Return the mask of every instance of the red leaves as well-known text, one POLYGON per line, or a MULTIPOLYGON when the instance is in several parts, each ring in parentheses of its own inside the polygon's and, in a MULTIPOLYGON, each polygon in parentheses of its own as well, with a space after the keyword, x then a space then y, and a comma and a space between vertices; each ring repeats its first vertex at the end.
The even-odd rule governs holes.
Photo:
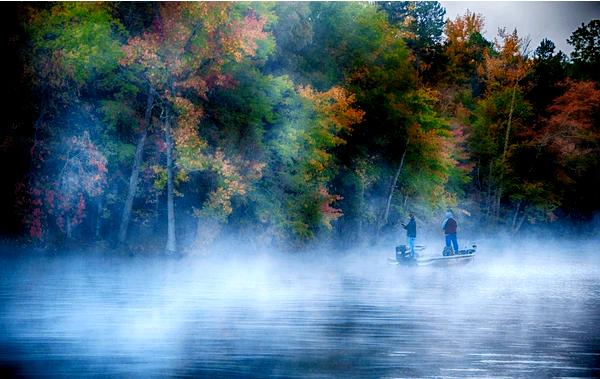
POLYGON ((46 194, 45 198, 46 202, 50 204, 54 203, 54 191, 52 190, 48 190, 47 192, 46 190, 46 194))
POLYGON ((57 160, 62 166, 57 169, 58 173, 57 178, 51 179, 45 176, 37 178, 35 185, 27 191, 23 190, 25 186, 18 188, 20 196, 19 206, 26 212, 27 208, 31 210, 30 214, 24 214, 24 222, 28 225, 30 238, 43 239, 44 230, 53 216, 56 225, 61 231, 65 231, 65 220, 69 220, 71 227, 80 224, 86 216, 86 197, 95 197, 102 193, 106 184, 107 168, 107 162, 104 156, 91 141, 87 132, 84 132, 82 136, 74 136, 69 139, 70 148, 57 160))
POLYGON ((35 187, 27 189, 26 184, 21 182, 16 185, 16 204, 18 211, 22 213, 23 221, 26 226, 30 237, 34 239, 41 239, 43 235, 43 221, 45 217, 43 209, 43 196, 44 192, 39 188, 35 187))
POLYGON ((29 231, 30 237, 37 239, 41 239, 43 232, 41 219, 42 221, 42 210, 39 208, 35 208, 32 213, 32 218, 31 222, 29 226, 29 231))
POLYGON ((554 115, 549 119, 549 124, 564 127, 582 129, 588 129, 593 125, 592 113, 600 107, 600 90, 598 90, 595 83, 590 81, 584 81, 578 82, 570 81, 566 83, 567 85, 567 91, 561 96, 556 99, 548 110, 554 115))
POLYGON ((327 229, 331 230, 332 228, 331 222, 343 216, 343 212, 339 209, 333 207, 332 205, 334 202, 342 200, 343 198, 342 196, 333 194, 329 194, 326 188, 322 187, 319 190, 319 194, 321 198, 320 208, 322 215, 323 219, 323 223, 327 229))
POLYGON ((221 73, 217 71, 207 76, 206 81, 209 88, 219 87, 229 89, 234 88, 238 83, 233 79, 231 75, 221 73))
POLYGON ((82 221, 85 217, 85 213, 86 205, 85 200, 82 193, 79 194, 79 199, 76 208, 75 213, 75 217, 71 220, 72 226, 74 226, 82 222, 82 221))
POLYGON ((565 93, 557 98, 549 108, 551 115, 547 122, 538 139, 541 145, 549 147, 563 157, 578 155, 582 155, 589 151, 589 143, 598 140, 597 134, 592 131, 596 117, 600 109, 600 91, 594 82, 583 81, 579 82, 569 81, 566 84, 567 89, 565 93))

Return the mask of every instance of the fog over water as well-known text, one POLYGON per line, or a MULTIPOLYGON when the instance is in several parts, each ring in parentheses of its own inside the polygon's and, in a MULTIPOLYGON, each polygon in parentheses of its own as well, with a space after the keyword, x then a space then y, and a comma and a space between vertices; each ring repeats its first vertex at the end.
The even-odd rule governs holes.
POLYGON ((500 250, 498 245, 483 241, 473 264, 454 267, 405 267, 389 265, 386 258, 393 253, 385 249, 358 251, 333 257, 325 252, 293 256, 274 252, 257 255, 216 254, 212 256, 166 259, 74 256, 2 258, 0 273, 0 358, 3 375, 34 377, 108 376, 115 377, 408 377, 600 377, 600 260, 593 242, 578 250, 571 242, 513 243, 500 250))

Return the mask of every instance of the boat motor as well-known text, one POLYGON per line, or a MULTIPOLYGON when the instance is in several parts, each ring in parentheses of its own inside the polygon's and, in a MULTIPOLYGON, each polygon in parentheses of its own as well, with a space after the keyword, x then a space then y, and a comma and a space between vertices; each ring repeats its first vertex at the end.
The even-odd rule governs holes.
POLYGON ((399 261, 403 259, 406 259, 409 254, 409 251, 407 246, 405 245, 398 245, 400 246, 396 246, 396 260, 399 261))

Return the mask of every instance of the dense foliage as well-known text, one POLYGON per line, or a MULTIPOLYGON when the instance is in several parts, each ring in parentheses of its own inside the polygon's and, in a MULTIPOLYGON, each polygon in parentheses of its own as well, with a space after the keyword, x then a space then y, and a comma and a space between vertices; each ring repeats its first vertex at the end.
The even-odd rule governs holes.
POLYGON ((483 38, 484 16, 470 13, 444 22, 445 11, 438 2, 182 3, 132 3, 79 3, 11 4, 6 15, 15 21, 4 26, 13 73, 8 80, 17 88, 0 146, 4 162, 16 161, 9 179, 8 211, 4 221, 7 231, 45 246, 94 240, 132 249, 164 247, 167 252, 203 251, 222 237, 236 237, 248 244, 299 247, 315 241, 338 241, 340 246, 376 238, 396 228, 411 210, 422 225, 435 224, 448 207, 481 231, 519 232, 524 226, 588 222, 600 208, 595 191, 600 187, 600 44, 598 19, 575 30, 569 41, 574 49, 570 60, 547 39, 534 49, 515 31, 500 30, 493 42, 483 38))

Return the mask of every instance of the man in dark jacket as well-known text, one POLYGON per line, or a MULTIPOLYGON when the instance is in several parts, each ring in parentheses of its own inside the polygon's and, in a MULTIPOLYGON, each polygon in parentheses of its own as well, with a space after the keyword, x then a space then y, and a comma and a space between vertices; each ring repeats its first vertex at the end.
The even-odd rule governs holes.
POLYGON ((453 216, 452 212, 449 209, 446 213, 446 218, 442 224, 442 228, 445 234, 445 241, 446 247, 452 246, 454 253, 458 253, 457 230, 457 223, 453 216))
POLYGON ((402 224, 402 225, 407 232, 407 238, 411 257, 414 257, 415 253, 415 249, 416 229, 416 221, 413 212, 409 213, 410 220, 409 220, 408 224, 402 224))

